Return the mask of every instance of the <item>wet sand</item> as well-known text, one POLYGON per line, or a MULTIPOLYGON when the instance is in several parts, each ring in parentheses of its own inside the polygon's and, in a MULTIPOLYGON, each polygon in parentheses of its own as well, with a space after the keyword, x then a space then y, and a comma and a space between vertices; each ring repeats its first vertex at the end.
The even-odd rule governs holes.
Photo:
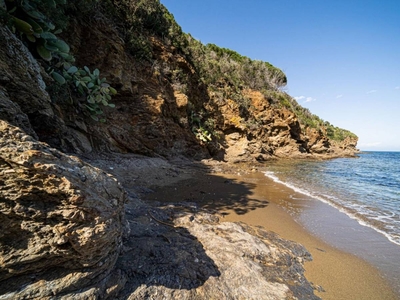
MULTIPOLYGON (((352 255, 339 250, 317 238, 311 234, 302 226, 294 220, 287 210, 294 210, 296 214, 301 214, 301 204, 295 203, 289 195, 293 195, 294 192, 285 190, 285 188, 269 179, 262 177, 260 179, 260 174, 247 175, 246 178, 255 184, 251 197, 255 199, 261 199, 266 198, 269 202, 268 206, 264 208, 253 210, 243 215, 238 215, 232 211, 228 211, 229 214, 225 217, 225 221, 241 221, 253 225, 260 225, 277 233, 284 238, 298 242, 305 246, 312 255, 313 261, 305 264, 306 273, 305 274, 308 280, 312 282, 317 286, 321 286, 326 292, 316 292, 317 295, 324 299, 398 299, 387 282, 382 277, 376 269, 361 259, 352 255), (263 184, 257 184, 257 180, 262 180, 263 184)), ((299 198, 305 196, 299 195, 299 198)))
MULTIPOLYGON (((392 287, 383 278, 377 269, 363 260, 355 256, 339 250, 318 238, 296 221, 293 216, 301 216, 307 205, 313 205, 312 202, 293 201, 294 192, 272 181, 259 172, 247 174, 208 174, 199 172, 190 179, 183 180, 177 184, 165 186, 153 186, 154 193, 147 194, 142 198, 149 200, 176 202, 184 201, 189 202, 195 202, 202 208, 214 210, 224 215, 223 221, 244 222, 251 225, 260 225, 279 234, 283 238, 295 241, 305 246, 312 256, 314 261, 305 263, 305 274, 308 280, 314 284, 317 289, 315 293, 323 299, 351 299, 370 300, 400 299, 393 291, 392 287)), ((305 196, 298 194, 298 199, 305 196)))

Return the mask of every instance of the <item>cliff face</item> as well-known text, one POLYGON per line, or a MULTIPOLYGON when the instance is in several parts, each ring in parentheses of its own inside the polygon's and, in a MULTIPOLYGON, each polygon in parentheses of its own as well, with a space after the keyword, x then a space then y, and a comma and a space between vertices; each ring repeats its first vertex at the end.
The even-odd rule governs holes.
MULTIPOLYGON (((64 151, 77 153, 120 152, 130 152, 154 156, 159 155, 166 157, 183 155, 197 159, 212 157, 231 162, 269 159, 273 157, 329 157, 353 155, 356 151, 357 137, 350 137, 343 141, 333 141, 329 139, 323 126, 319 128, 304 127, 292 109, 286 108, 278 103, 277 97, 284 95, 275 89, 275 97, 270 97, 255 88, 235 88, 234 93, 230 83, 218 78, 211 84, 204 80, 201 68, 195 61, 200 59, 191 53, 183 53, 181 48, 170 45, 166 40, 151 34, 147 36, 147 44, 152 54, 151 62, 142 60, 132 55, 115 21, 97 11, 96 18, 71 20, 64 36, 76 58, 76 65, 100 69, 102 75, 119 91, 112 101, 117 107, 104 109, 107 120, 105 124, 94 121, 84 113, 84 99, 77 98, 72 101, 81 105, 71 105, 71 92, 57 86, 27 50, 22 46, 15 47, 15 36, 1 28, 3 73, 2 86, 11 100, 19 106, 28 118, 13 123, 31 124, 31 133, 53 146, 64 151), (38 78, 38 89, 21 83, 27 82, 24 76, 38 78), (31 62, 34 74, 24 73, 25 62, 31 62), (20 53, 10 50, 19 48, 20 53), (47 85, 50 95, 45 91, 47 85), (20 68, 11 70, 15 65, 20 68)), ((12 121, 12 114, 6 118, 12 121)))
MULTIPOLYGON (((156 37, 149 37, 150 44, 155 57, 152 65, 138 63, 136 58, 130 55, 117 30, 105 24, 84 24, 74 23, 70 43, 80 65, 90 62, 89 67, 98 67, 118 90, 118 94, 113 101, 117 105, 116 109, 107 109, 107 124, 94 124, 90 121, 83 132, 81 126, 71 125, 83 135, 91 135, 92 149, 108 149, 114 151, 166 156, 185 155, 196 159, 210 157, 232 162, 238 161, 265 160, 275 157, 324 157, 351 156, 356 152, 357 137, 349 138, 345 141, 331 141, 323 129, 305 128, 301 125, 295 113, 283 107, 279 107, 258 90, 244 89, 239 92, 247 102, 248 108, 244 115, 241 104, 227 96, 223 96, 226 86, 214 91, 200 80, 200 75, 193 64, 173 46, 168 46, 156 37), (183 88, 173 77, 173 72, 179 72, 185 79, 183 88), (208 133, 211 139, 205 138, 208 133), (201 128, 208 131, 204 133, 201 128)), ((91 150, 88 146, 84 151, 91 150)))

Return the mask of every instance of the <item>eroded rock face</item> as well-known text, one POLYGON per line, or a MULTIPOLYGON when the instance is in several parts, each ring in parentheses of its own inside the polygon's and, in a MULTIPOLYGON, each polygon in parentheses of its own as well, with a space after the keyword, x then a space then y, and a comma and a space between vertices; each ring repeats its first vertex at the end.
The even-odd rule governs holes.
POLYGON ((41 67, 28 50, 11 32, 7 27, 0 26, 0 84, 6 88, 12 100, 22 107, 24 107, 24 112, 28 114, 37 113, 51 115, 53 114, 50 104, 50 98, 46 91, 46 85, 43 78, 41 67))
MULTIPOLYGON (((222 136, 222 143, 224 146, 224 160, 231 162, 236 162, 254 160, 266 160, 276 157, 286 158, 289 157, 305 157, 315 153, 308 142, 308 137, 304 135, 297 118, 292 112, 284 108, 279 109, 272 106, 261 92, 252 90, 245 90, 242 94, 250 100, 249 113, 253 116, 254 123, 249 123, 244 127, 244 120, 240 117, 238 104, 231 100, 227 101, 221 105, 217 106, 222 116, 217 126, 225 133, 222 136)), ((211 96, 211 101, 216 101, 215 97, 211 96)), ((320 141, 316 138, 315 143, 320 141)))
POLYGON ((111 274, 120 249, 123 224, 123 207, 125 199, 125 192, 115 178, 101 170, 87 164, 75 157, 65 155, 43 143, 38 142, 18 128, 0 120, 0 286, 1 299, 25 299, 38 298, 42 299, 56 295, 61 297, 69 295, 75 299, 86 299, 91 296, 106 295, 110 284, 109 280, 112 276, 119 277, 111 274))
MULTIPOLYGON (((192 75, 189 63, 171 47, 164 45, 154 38, 149 37, 157 55, 157 60, 153 66, 143 64, 130 55, 126 46, 115 27, 104 16, 101 24, 72 22, 69 30, 71 34, 66 37, 77 60, 77 65, 87 65, 91 69, 100 68, 102 76, 106 77, 112 85, 118 89, 118 93, 111 101, 116 104, 116 109, 104 109, 107 117, 107 123, 103 124, 88 122, 88 129, 94 141, 93 149, 99 151, 128 152, 151 156, 160 155, 167 157, 182 155, 199 159, 210 156, 206 148, 200 145, 189 125, 187 100, 174 93, 170 82, 156 70, 163 64, 171 66, 171 71, 177 65, 192 75)), ((193 87, 188 86, 190 102, 200 107, 206 95, 198 88, 198 82, 193 79, 193 87)))

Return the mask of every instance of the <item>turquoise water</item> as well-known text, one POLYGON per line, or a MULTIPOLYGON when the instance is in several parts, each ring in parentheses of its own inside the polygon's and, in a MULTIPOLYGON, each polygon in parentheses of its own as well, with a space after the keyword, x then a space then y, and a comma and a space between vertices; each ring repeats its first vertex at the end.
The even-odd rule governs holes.
POLYGON ((281 161, 269 164, 265 175, 297 191, 310 196, 328 204, 343 212, 363 225, 371 228, 383 235, 392 243, 400 245, 400 152, 363 152, 356 158, 344 158, 325 161, 281 161))

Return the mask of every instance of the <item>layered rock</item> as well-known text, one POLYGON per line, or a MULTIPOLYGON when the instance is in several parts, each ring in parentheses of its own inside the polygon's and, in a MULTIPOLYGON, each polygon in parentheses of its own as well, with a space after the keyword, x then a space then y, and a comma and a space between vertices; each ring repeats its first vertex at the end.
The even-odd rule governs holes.
POLYGON ((76 157, 68 156, 35 140, 16 127, 0 119, 0 293, 3 299, 46 299, 54 296, 81 299, 106 295, 113 290, 108 290, 114 283, 110 279, 119 280, 118 274, 112 274, 113 268, 120 251, 123 225, 125 192, 115 178, 101 170, 87 164, 76 157))
POLYGON ((273 158, 304 158, 319 157, 323 158, 345 156, 352 156, 357 150, 356 148, 357 138, 352 139, 348 138, 342 142, 332 142, 323 131, 310 128, 302 128, 295 114, 287 109, 283 108, 277 108, 269 102, 261 92, 252 90, 246 90, 242 93, 249 99, 249 112, 252 116, 251 122, 247 121, 240 117, 239 106, 234 100, 228 100, 221 103, 212 93, 209 100, 214 103, 213 107, 219 112, 221 117, 217 118, 217 126, 221 129, 220 142, 223 146, 223 159, 230 162, 248 161, 253 159, 262 160, 267 160, 273 158))

